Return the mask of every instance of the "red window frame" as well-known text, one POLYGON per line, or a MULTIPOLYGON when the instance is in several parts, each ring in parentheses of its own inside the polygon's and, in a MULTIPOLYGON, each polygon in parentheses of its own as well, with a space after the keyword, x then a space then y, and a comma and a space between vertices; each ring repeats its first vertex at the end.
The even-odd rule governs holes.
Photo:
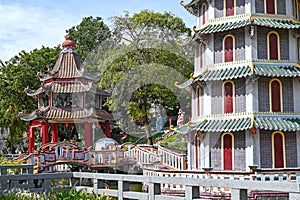
POLYGON ((197 116, 200 116, 201 112, 200 114, 201 108, 200 110, 201 106, 200 108, 201 104, 201 88, 199 87, 197 87, 196 93, 197 107, 197 116))
POLYGON ((234 40, 232 36, 227 36, 224 41, 224 61, 227 62, 232 62, 234 58, 234 40))
POLYGON ((272 60, 278 60, 279 58, 279 54, 278 52, 279 48, 278 39, 278 35, 274 33, 270 33, 268 37, 269 37, 269 45, 268 43, 269 51, 269 59, 272 60))
POLYGON ((273 80, 271 83, 270 88, 271 86, 271 112, 281 112, 281 85, 279 81, 277 80, 273 80))
POLYGON ((225 0, 225 5, 226 3, 225 7, 226 5, 225 11, 226 9, 226 16, 233 16, 234 14, 234 1, 236 0, 225 0))
POLYGON ((206 22, 206 5, 204 2, 202 5, 202 10, 201 8, 202 14, 202 24, 203 26, 206 22))
POLYGON ((275 7, 276 9, 276 4, 275 0, 266 0, 266 13, 269 14, 275 14, 276 10, 275 7))
POLYGON ((224 113, 233 113, 234 110, 232 109, 234 108, 233 104, 234 98, 233 100, 234 96, 234 87, 232 82, 227 82, 225 83, 224 84, 224 113))
POLYGON ((203 54, 203 45, 204 44, 200 43, 199 48, 199 52, 200 56, 199 54, 200 59, 199 64, 201 70, 203 67, 203 57, 204 59, 203 54))

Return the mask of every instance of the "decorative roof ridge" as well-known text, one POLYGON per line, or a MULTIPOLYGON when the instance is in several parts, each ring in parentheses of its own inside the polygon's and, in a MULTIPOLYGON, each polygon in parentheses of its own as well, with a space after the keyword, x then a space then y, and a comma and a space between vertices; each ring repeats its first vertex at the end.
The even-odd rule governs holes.
POLYGON ((255 115, 253 116, 258 117, 275 118, 300 118, 300 112, 258 112, 253 114, 255 115))
POLYGON ((252 60, 253 64, 287 64, 294 65, 298 64, 298 61, 294 60, 295 61, 291 60, 276 60, 260 59, 254 59, 252 60))
POLYGON ((233 68, 242 66, 249 65, 253 61, 251 60, 239 60, 241 61, 226 62, 218 63, 207 65, 207 67, 209 70, 213 69, 211 70, 216 70, 220 68, 233 68))
POLYGON ((245 13, 243 14, 236 15, 230 16, 220 17, 218 18, 210 19, 207 24, 203 27, 199 29, 196 29, 196 26, 193 27, 194 32, 196 32, 196 33, 202 30, 207 28, 212 25, 216 24, 232 22, 236 22, 238 19, 238 21, 242 20, 246 20, 248 19, 250 24, 251 18, 251 13, 245 13))
POLYGON ((280 14, 272 14, 256 13, 252 13, 251 16, 253 18, 259 18, 268 19, 283 20, 287 20, 291 21, 295 23, 297 23, 297 22, 293 16, 280 14))
POLYGON ((251 118, 251 117, 253 113, 254 112, 239 112, 237 113, 230 113, 214 114, 207 115, 204 117, 208 120, 214 120, 231 119, 242 119, 251 118))

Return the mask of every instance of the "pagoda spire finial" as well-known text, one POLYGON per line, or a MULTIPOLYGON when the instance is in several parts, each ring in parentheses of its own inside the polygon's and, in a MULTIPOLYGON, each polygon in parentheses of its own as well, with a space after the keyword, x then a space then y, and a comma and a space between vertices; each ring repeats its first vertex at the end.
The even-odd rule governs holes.
POLYGON ((75 49, 76 46, 72 39, 72 37, 68 35, 66 35, 65 38, 65 40, 62 44, 62 48, 71 48, 75 49))

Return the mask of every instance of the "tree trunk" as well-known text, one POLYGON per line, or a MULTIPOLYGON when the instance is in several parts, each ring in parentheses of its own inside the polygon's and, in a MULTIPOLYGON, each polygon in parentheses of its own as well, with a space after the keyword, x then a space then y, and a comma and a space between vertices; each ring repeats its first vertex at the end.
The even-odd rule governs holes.
POLYGON ((145 129, 148 142, 149 145, 153 145, 152 137, 151 133, 151 129, 148 123, 144 125, 145 129))

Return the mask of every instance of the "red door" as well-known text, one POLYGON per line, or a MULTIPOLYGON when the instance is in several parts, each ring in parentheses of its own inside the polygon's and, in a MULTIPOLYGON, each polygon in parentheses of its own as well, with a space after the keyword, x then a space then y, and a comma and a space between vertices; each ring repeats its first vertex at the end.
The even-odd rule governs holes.
POLYGON ((226 37, 224 42, 225 52, 224 51, 225 62, 232 62, 233 60, 233 37, 229 36, 227 37, 226 37))
POLYGON ((283 154, 284 156, 283 149, 283 138, 281 134, 279 133, 275 133, 274 136, 274 167, 277 168, 283 168, 284 166, 284 158, 283 154))
POLYGON ((232 170, 232 136, 229 134, 225 134, 223 137, 223 156, 224 166, 224 170, 232 170))
POLYGON ((233 113, 233 86, 231 82, 226 82, 224 85, 224 113, 233 113))
POLYGON ((280 84, 279 82, 275 80, 276 81, 272 81, 271 86, 271 99, 272 107, 271 105, 272 110, 270 111, 275 112, 281 112, 281 91, 280 84))
POLYGON ((195 139, 195 166, 198 171, 199 168, 199 143, 198 136, 196 136, 195 139))
POLYGON ((269 59, 272 60, 278 60, 279 56, 278 55, 278 37, 275 33, 271 33, 269 36, 269 59))

